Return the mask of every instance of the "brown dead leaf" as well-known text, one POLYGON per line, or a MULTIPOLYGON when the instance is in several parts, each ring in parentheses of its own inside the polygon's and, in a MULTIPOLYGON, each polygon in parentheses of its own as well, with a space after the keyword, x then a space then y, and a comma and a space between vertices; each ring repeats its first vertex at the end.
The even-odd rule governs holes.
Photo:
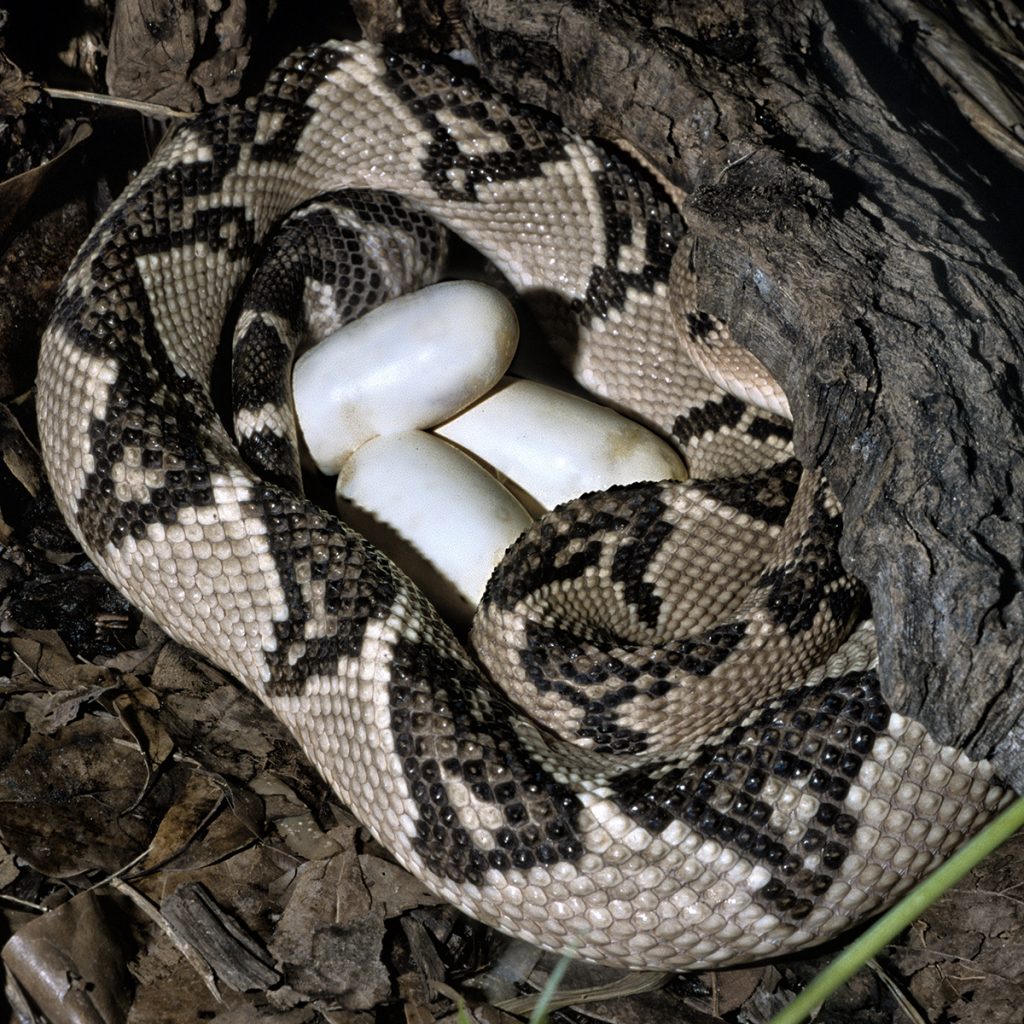
POLYGON ((4 888, 16 880, 20 873, 19 869, 14 856, 4 847, 0 846, 0 889, 4 888))
POLYGON ((115 1024, 125 1019, 130 1002, 122 933, 118 934, 112 901, 102 899, 89 890, 19 928, 3 948, 3 961, 39 1009, 52 1024, 115 1024))
POLYGON ((125 730, 135 741, 144 757, 148 778, 144 792, 140 796, 140 800, 152 783, 155 775, 171 756, 175 748, 174 741, 161 722, 158 713, 160 705, 158 698, 133 675, 120 676, 122 686, 110 702, 111 706, 125 730))
POLYGON ((73 659, 58 631, 48 629, 22 630, 19 635, 11 638, 9 642, 17 660, 17 666, 12 676, 13 687, 30 692, 45 689, 61 691, 79 691, 93 687, 101 687, 108 678, 105 670, 100 667, 80 664, 73 659))
POLYGON ((286 731, 274 717, 229 677, 198 660, 176 644, 168 643, 160 650, 150 684, 154 692, 159 693, 164 717, 180 748, 186 751, 191 747, 206 770, 250 779, 263 769, 265 761, 276 751, 278 742, 283 747, 295 749, 286 731))
POLYGON ((148 872, 165 865, 181 854, 208 823, 220 807, 223 797, 222 789, 211 779, 198 773, 191 773, 183 790, 164 816, 159 825, 144 859, 138 866, 139 872, 148 872))
MULTIPOLYGON (((262 815, 258 799, 225 799, 226 782, 207 779, 197 773, 189 776, 189 784, 197 787, 198 804, 188 809, 169 826, 170 831, 163 849, 166 853, 175 839, 184 844, 160 865, 171 876, 183 872, 193 872, 232 857, 251 846, 262 832, 262 815), (218 787, 221 800, 207 819, 198 826, 191 836, 185 836, 189 825, 196 822, 188 816, 202 812, 205 785, 212 783, 218 787)), ((245 790, 239 790, 236 796, 241 797, 245 790)))
MULTIPOLYGON (((290 850, 304 860, 329 858, 341 851, 337 841, 323 831, 318 825, 310 807, 281 779, 272 772, 264 772, 251 781, 252 790, 264 798, 267 818, 290 850)), ((348 824, 355 827, 355 820, 351 819, 348 824)), ((347 812, 343 812, 342 817, 348 817, 347 812)))
POLYGON ((318 1024, 322 1020, 332 1024, 373 1024, 373 1018, 368 1015, 346 1014, 336 1016, 320 1013, 309 1006, 286 1010, 271 1006, 260 1007, 248 1004, 225 1010, 209 1020, 207 1024, 318 1024))
POLYGON ((344 827, 331 833, 342 851, 329 859, 304 863, 297 868, 286 904, 269 949, 287 969, 289 983, 292 987, 314 995, 331 993, 334 1003, 348 1009, 370 1009, 391 990, 388 975, 380 959, 384 936, 383 914, 372 906, 369 891, 360 873, 354 848, 355 830, 344 827))
MULTIPOLYGON (((42 466, 39 454, 29 441, 16 417, 6 406, 0 406, 0 450, 5 467, 31 497, 37 497, 42 484, 42 466)), ((0 203, 2 203, 2 191, 5 183, 0 183, 0 203)))
POLYGON ((434 895, 414 876, 393 862, 370 854, 365 854, 358 857, 363 877, 369 887, 373 904, 380 907, 383 915, 386 919, 394 917, 418 907, 435 905, 443 906, 446 902, 434 895))
POLYGON ((707 976, 705 980, 713 984, 713 1005, 717 1015, 724 1016, 733 1012, 745 1004, 763 980, 765 973, 765 967, 751 968, 721 972, 707 976))
POLYGON ((434 1024, 435 1015, 430 1006, 431 1001, 429 989, 419 972, 407 972, 397 977, 397 985, 406 1024, 434 1024))
MULTIPOLYGON (((51 735, 35 732, 0 770, 0 832, 6 845, 38 871, 55 878, 75 877, 91 870, 113 873, 132 860, 149 842, 149 829, 144 814, 130 813, 147 778, 140 753, 121 742, 121 727, 111 718, 90 716, 55 730, 51 735)), ((172 798, 170 786, 163 786, 160 793, 150 793, 147 810, 152 814, 153 806, 172 798)))
POLYGON ((92 134, 92 129, 87 123, 77 123, 66 135, 59 150, 54 156, 35 167, 0 182, 0 235, 6 232, 17 216, 52 175, 56 173, 72 152, 92 134))

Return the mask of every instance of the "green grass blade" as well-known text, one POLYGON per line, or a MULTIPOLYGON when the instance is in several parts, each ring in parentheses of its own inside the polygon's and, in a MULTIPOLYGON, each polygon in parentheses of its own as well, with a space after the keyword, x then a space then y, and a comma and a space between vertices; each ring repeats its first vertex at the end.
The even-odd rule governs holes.
POLYGON ((910 892, 849 946, 824 970, 816 976, 797 998, 772 1019, 771 1024, 800 1024, 830 995, 915 920, 929 906, 956 883, 984 858, 1024 826, 1024 797, 1019 797, 977 835, 910 892))
POLYGON ((559 985, 571 961, 570 954, 564 954, 552 970, 544 986, 539 995, 538 1000, 529 1018, 529 1024, 545 1024, 549 1007, 557 991, 559 985))

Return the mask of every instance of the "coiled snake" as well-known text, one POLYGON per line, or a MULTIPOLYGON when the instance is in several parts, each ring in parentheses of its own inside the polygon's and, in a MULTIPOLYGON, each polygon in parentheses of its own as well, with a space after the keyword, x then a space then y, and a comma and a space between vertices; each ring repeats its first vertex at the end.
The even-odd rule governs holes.
POLYGON ((38 412, 44 458, 62 512, 101 572, 172 636, 236 676, 285 722, 329 784, 401 863, 470 915, 546 947, 625 967, 688 968, 771 955, 821 940, 894 898, 977 827, 1005 795, 989 768, 931 740, 920 725, 888 710, 878 690, 871 623, 855 624, 860 598, 835 555, 841 514, 825 483, 791 460, 787 422, 696 372, 693 353, 728 349, 725 327, 694 308, 682 220, 655 185, 620 158, 432 63, 382 53, 367 43, 330 43, 291 56, 245 109, 215 109, 175 132, 95 228, 67 274, 39 357, 38 412), (498 692, 402 574, 327 512, 255 476, 215 414, 208 386, 224 318, 262 240, 286 211, 317 194, 349 186, 392 190, 465 237, 496 263, 567 340, 579 381, 676 440, 695 478, 691 483, 639 485, 557 511, 515 546, 489 587, 482 614, 497 623, 498 639, 474 635, 478 651, 516 674, 511 693, 535 703, 531 717, 498 692))

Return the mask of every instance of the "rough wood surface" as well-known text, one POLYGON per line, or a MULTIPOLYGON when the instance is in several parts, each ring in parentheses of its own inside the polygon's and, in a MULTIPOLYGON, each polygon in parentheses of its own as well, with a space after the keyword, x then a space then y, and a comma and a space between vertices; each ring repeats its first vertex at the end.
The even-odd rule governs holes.
POLYGON ((235 95, 249 57, 250 42, 247 6, 243 3, 223 4, 216 0, 206 0, 184 5, 169 5, 159 0, 119 0, 115 7, 107 64, 107 85, 111 94, 164 105, 180 110, 197 110, 235 95))
POLYGON ((802 0, 790 4, 642 2, 567 4, 546 0, 360 0, 354 5, 366 33, 400 45, 469 50, 488 79, 556 112, 578 130, 629 141, 690 196, 685 206, 706 309, 723 317, 784 385, 794 408, 800 457, 825 467, 846 508, 845 561, 870 589, 879 626, 884 687, 895 706, 925 720, 937 736, 994 759, 1003 775, 1024 789, 1024 599, 1021 595, 1024 410, 1021 381, 1024 292, 1020 286, 1019 199, 1022 184, 1021 21, 1010 3, 959 5, 953 0, 802 0))

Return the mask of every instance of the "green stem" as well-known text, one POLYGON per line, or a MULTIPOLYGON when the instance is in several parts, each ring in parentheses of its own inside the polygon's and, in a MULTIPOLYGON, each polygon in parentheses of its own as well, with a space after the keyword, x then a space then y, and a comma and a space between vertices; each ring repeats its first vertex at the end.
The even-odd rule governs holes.
POLYGON ((566 953, 559 960, 552 970, 529 1019, 529 1024, 544 1024, 547 1019, 547 1011, 557 993, 558 987, 571 961, 571 957, 566 953))
POLYGON ((800 1024, 833 992, 923 913, 926 908, 954 885, 979 862, 1024 826, 1024 797, 1019 797, 977 835, 910 892, 849 946, 824 970, 818 974, 796 999, 773 1018, 770 1024, 800 1024))

